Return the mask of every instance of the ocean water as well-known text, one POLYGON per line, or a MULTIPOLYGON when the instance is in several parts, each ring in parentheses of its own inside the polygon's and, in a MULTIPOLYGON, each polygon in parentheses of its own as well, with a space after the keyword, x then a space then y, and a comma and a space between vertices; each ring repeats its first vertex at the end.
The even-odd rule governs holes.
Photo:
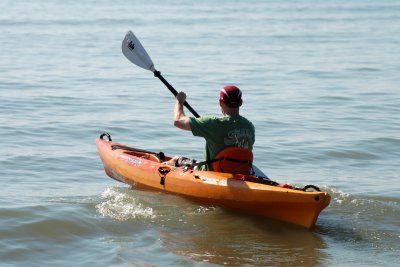
POLYGON ((0 135, 2 139, 0 149, 0 266, 367 266, 396 266, 400 253, 400 2, 388 0, 320 1, 314 0, 278 1, 144 1, 0 0, 0 135), (136 34, 165 78, 178 90, 184 90, 192 107, 201 115, 219 115, 218 89, 227 84, 237 84, 243 91, 244 104, 241 111, 256 126, 255 164, 274 180, 297 185, 315 184, 332 194, 332 204, 322 212, 314 229, 308 230, 263 219, 244 216, 213 206, 203 205, 175 195, 133 188, 110 179, 105 174, 96 151, 95 140, 102 132, 109 132, 115 140, 128 145, 196 158, 202 158, 204 141, 172 126, 173 96, 150 72, 132 65, 121 53, 121 41, 129 29, 136 34))

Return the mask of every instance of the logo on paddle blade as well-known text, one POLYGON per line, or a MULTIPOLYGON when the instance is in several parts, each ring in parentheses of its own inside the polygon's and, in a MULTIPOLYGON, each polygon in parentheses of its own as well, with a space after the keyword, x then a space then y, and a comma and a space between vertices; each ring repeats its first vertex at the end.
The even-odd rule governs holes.
POLYGON ((136 45, 132 42, 134 41, 130 41, 128 44, 128 47, 131 51, 134 50, 135 46, 136 45))

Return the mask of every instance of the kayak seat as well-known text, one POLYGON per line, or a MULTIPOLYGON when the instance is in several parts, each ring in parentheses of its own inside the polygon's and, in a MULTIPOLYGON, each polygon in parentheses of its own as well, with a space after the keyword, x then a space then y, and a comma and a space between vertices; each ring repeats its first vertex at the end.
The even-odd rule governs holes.
POLYGON ((148 158, 147 159, 152 161, 160 163, 161 162, 160 158, 155 155, 148 155, 148 158))
POLYGON ((211 160, 212 164, 211 164, 213 171, 220 172, 236 174, 242 174, 246 175, 250 173, 252 166, 253 158, 253 154, 251 150, 242 148, 234 147, 228 147, 219 152, 213 160, 211 160))

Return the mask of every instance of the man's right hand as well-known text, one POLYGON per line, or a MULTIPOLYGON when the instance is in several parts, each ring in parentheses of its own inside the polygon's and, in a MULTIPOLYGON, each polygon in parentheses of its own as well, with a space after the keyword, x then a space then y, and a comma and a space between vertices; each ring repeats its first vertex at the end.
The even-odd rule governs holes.
POLYGON ((185 104, 184 103, 186 99, 186 94, 184 92, 180 91, 176 96, 176 100, 181 104, 185 104))

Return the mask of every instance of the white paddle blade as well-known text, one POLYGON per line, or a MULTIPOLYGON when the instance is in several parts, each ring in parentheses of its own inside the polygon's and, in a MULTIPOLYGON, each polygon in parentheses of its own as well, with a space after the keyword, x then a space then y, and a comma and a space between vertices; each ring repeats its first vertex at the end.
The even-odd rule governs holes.
POLYGON ((140 42, 136 37, 131 31, 128 31, 122 43, 122 52, 128 60, 140 67, 153 72, 155 71, 154 65, 151 59, 144 48, 140 42))

